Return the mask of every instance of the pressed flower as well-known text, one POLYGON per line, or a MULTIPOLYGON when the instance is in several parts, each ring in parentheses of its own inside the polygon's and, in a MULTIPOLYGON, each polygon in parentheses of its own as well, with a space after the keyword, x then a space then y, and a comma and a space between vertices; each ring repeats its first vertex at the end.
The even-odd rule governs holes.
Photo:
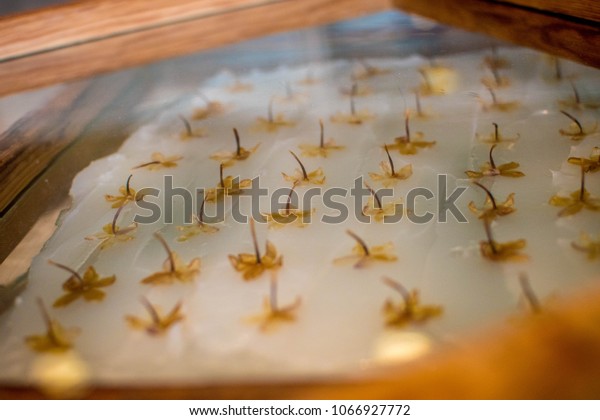
POLYGON ((184 242, 199 234, 204 233, 210 234, 218 232, 219 228, 210 225, 204 222, 203 218, 204 216, 204 209, 206 200, 204 198, 203 200, 198 213, 198 216, 194 215, 192 216, 193 220, 193 224, 188 226, 187 225, 181 226, 177 226, 177 230, 183 233, 177 238, 177 242, 184 242))
POLYGON ((481 81, 484 86, 491 88, 502 88, 510 86, 511 83, 509 78, 499 74, 499 68, 492 66, 487 66, 491 73, 492 77, 484 77, 481 81))
POLYGON ((227 90, 232 93, 248 92, 253 90, 253 85, 249 83, 244 83, 242 82, 238 79, 236 79, 233 84, 229 86, 227 90))
POLYGON ((191 282, 200 273, 200 258, 194 258, 186 265, 175 252, 172 251, 164 239, 159 233, 155 233, 154 236, 161 244, 165 250, 168 256, 163 265, 163 270, 155 273, 141 280, 141 284, 150 284, 154 285, 159 284, 171 284, 177 281, 184 283, 191 282))
POLYGON ((292 175, 288 175, 282 172, 282 175, 285 181, 291 182, 294 186, 305 185, 323 185, 325 181, 325 177, 323 171, 320 167, 313 171, 309 172, 305 169, 305 167, 296 154, 292 150, 290 152, 301 168, 295 170, 295 171, 292 175))
POLYGON ((483 62, 484 66, 489 68, 500 69, 507 69, 511 67, 511 63, 506 59, 498 55, 497 47, 493 46, 491 50, 491 55, 485 56, 483 62))
POLYGON ((598 124, 596 121, 593 126, 587 127, 583 127, 579 120, 569 113, 563 110, 560 110, 560 112, 572 121, 567 129, 559 129, 559 133, 564 136, 569 137, 574 141, 578 141, 582 140, 589 135, 593 134, 597 132, 598 124))
POLYGON ((140 318, 132 315, 127 315, 125 318, 130 327, 134 329, 142 330, 151 335, 161 335, 165 333, 177 323, 182 321, 185 318, 181 311, 182 302, 178 302, 167 315, 162 316, 157 308, 144 297, 141 297, 141 303, 150 315, 149 319, 140 318))
POLYGON ((252 180, 248 179, 243 179, 241 180, 237 177, 230 176, 224 177, 223 171, 224 165, 220 163, 220 181, 216 188, 207 189, 205 196, 205 202, 213 202, 222 200, 227 196, 239 195, 242 194, 244 189, 250 187, 252 184, 252 180))
POLYGON ((318 78, 314 77, 313 73, 310 71, 308 71, 303 79, 299 80, 298 83, 302 85, 309 86, 315 85, 319 83, 320 81, 318 78))
POLYGON ((238 161, 242 161, 247 159, 257 150, 261 143, 256 144, 253 148, 249 149, 245 149, 241 144, 239 135, 238 131, 235 127, 233 130, 236 144, 236 148, 235 151, 221 151, 211 155, 210 158, 218 161, 225 167, 229 167, 234 165, 238 161))
POLYGON ((62 264, 51 261, 47 262, 72 274, 63 284, 62 288, 65 293, 53 303, 53 307, 63 307, 82 297, 86 301, 101 301, 105 298, 106 294, 102 289, 111 285, 117 280, 115 275, 101 278, 93 266, 89 266, 86 270, 83 276, 79 275, 76 271, 62 264))
POLYGON ((33 351, 41 353, 58 353, 70 350, 73 346, 73 340, 80 331, 77 329, 66 329, 57 321, 49 316, 42 300, 38 298, 37 302, 45 322, 47 330, 45 334, 39 335, 33 335, 25 337, 25 342, 33 351))
POLYGON ((292 207, 291 203, 291 199, 295 186, 295 184, 290 190, 288 195, 285 209, 270 213, 264 214, 263 215, 268 223, 270 228, 280 228, 286 226, 290 226, 305 227, 310 222, 315 210, 316 209, 302 210, 292 207))
POLYGON ((178 167, 177 161, 181 160, 183 157, 179 155, 165 156, 161 152, 156 152, 151 154, 151 161, 139 165, 132 168, 132 169, 136 169, 145 168, 151 171, 156 171, 165 168, 178 167))
POLYGON ((226 109, 224 105, 217 101, 213 101, 209 99, 204 95, 200 93, 200 97, 204 100, 206 106, 195 109, 193 113, 192 119, 197 120, 201 120, 206 119, 210 117, 220 115, 224 113, 226 109))
POLYGON ((585 174, 586 172, 584 164, 581 167, 581 179, 580 188, 566 197, 558 195, 558 194, 551 197, 549 201, 550 204, 559 207, 564 207, 558 214, 559 217, 569 216, 580 212, 581 210, 586 209, 593 211, 600 211, 600 199, 592 196, 585 188, 585 174))
POLYGON ((405 116, 405 135, 403 136, 396 137, 393 144, 386 145, 390 149, 397 149, 402 155, 412 155, 417 154, 419 149, 424 148, 432 148, 436 143, 435 141, 425 141, 424 136, 422 132, 418 132, 411 136, 410 123, 410 111, 406 109, 405 116))
POLYGON ((346 230, 346 233, 354 239, 357 243, 352 251, 352 255, 341 257, 334 260, 334 264, 343 264, 354 261, 353 268, 362 268, 372 262, 392 262, 397 261, 397 257, 393 252, 393 244, 389 242, 382 245, 378 245, 370 247, 360 237, 350 230, 346 230))
POLYGON ((85 237, 86 240, 100 240, 100 248, 105 249, 117 243, 130 241, 135 237, 129 234, 137 229, 137 224, 135 222, 124 228, 122 228, 117 225, 117 221, 123 207, 119 207, 115 213, 112 222, 103 226, 102 231, 93 235, 85 237))
POLYGON ((335 144, 337 143, 332 138, 325 140, 323 120, 319 120, 320 128, 320 141, 318 145, 306 144, 300 144, 299 147, 302 152, 302 156, 311 157, 319 157, 319 156, 324 158, 328 157, 331 151, 342 150, 346 147, 335 144))
POLYGON ((206 133, 204 129, 200 128, 193 129, 190 123, 187 119, 182 116, 178 116, 182 122, 184 126, 184 130, 180 134, 180 139, 183 141, 188 141, 197 138, 205 137, 206 133))
POLYGON ((580 237, 578 242, 573 241, 571 244, 574 249, 581 252, 586 253, 589 260, 595 260, 596 258, 600 258, 600 235, 597 236, 597 240, 593 240, 591 236, 585 232, 581 232, 580 237))
POLYGON ((388 68, 379 67, 371 65, 366 60, 362 59, 358 61, 362 65, 362 69, 354 73, 354 77, 358 80, 362 80, 367 79, 378 76, 389 74, 393 71, 388 68))
POLYGON ((526 240, 522 239, 500 243, 495 241, 493 238, 491 230, 491 221, 485 217, 483 221, 486 234, 488 240, 480 242, 480 252, 483 257, 492 261, 499 262, 524 262, 530 260, 527 255, 522 253, 522 251, 526 246, 526 240))
POLYGON ((575 110, 596 109, 600 109, 600 103, 590 102, 584 102, 582 101, 578 90, 575 85, 571 79, 570 83, 573 91, 573 96, 567 99, 558 101, 559 105, 570 108, 575 110))
POLYGON ((258 131, 273 132, 277 131, 281 128, 288 127, 292 127, 296 125, 295 121, 287 120, 283 114, 278 114, 274 116, 273 111, 273 100, 270 100, 268 108, 268 114, 266 119, 262 117, 258 117, 256 122, 253 128, 258 131))
POLYGON ((343 96, 352 97, 363 97, 368 96, 372 94, 372 89, 365 83, 358 84, 353 77, 352 81, 354 81, 350 87, 341 87, 340 92, 343 96))
POLYGON ((494 110, 504 112, 509 112, 514 110, 520 107, 520 101, 502 101, 498 99, 493 88, 489 86, 485 86, 490 94, 492 100, 491 104, 484 101, 477 95, 476 96, 479 100, 481 104, 483 111, 487 111, 494 110))
POLYGON ((287 104, 291 104, 305 102, 307 98, 307 95, 293 90, 289 82, 286 82, 285 86, 286 90, 286 94, 281 96, 275 96, 274 98, 277 102, 287 104))
POLYGON ((297 311, 301 304, 301 298, 297 297, 292 303, 281 307, 278 302, 278 283, 274 272, 271 276, 270 285, 270 291, 269 296, 265 297, 263 303, 263 312, 260 314, 249 318, 249 322, 257 324, 262 332, 269 332, 273 330, 281 324, 293 322, 297 319, 297 311))
POLYGON ((394 163, 389 152, 388 146, 384 144, 384 148, 386 152, 388 160, 380 162, 381 173, 373 172, 369 172, 369 175, 373 181, 381 182, 384 187, 389 187, 395 185, 400 180, 408 179, 413 173, 412 164, 408 164, 404 166, 398 171, 396 171, 394 163))
POLYGON ((261 255, 258 245, 254 224, 254 220, 250 218, 250 227, 254 248, 254 254, 242 253, 237 255, 229 255, 229 259, 234 269, 243 274, 243 279, 247 281, 252 280, 260 276, 267 270, 277 270, 283 265, 283 257, 277 253, 277 249, 270 241, 266 240, 266 250, 264 255, 261 255))
POLYGON ((419 292, 416 288, 409 292, 402 284, 388 277, 384 277, 383 282, 401 295, 402 300, 396 304, 392 300, 388 300, 384 303, 383 310, 386 326, 393 327, 402 327, 410 323, 423 323, 433 318, 441 316, 443 312, 443 308, 438 305, 421 305, 419 292))
POLYGON ((477 133, 476 136, 477 140, 483 143, 492 144, 507 144, 510 149, 520 137, 519 133, 513 137, 506 137, 500 134, 498 123, 492 123, 494 128, 493 132, 489 135, 481 136, 477 133))
POLYGON ((568 162, 572 164, 578 165, 583 167, 585 172, 589 172, 594 173, 600 171, 600 147, 594 147, 591 152, 589 158, 573 157, 568 158, 568 162))
POLYGON ((376 222, 383 222, 386 217, 396 216, 404 211, 401 201, 392 201, 383 205, 380 198, 378 197, 377 192, 372 189, 369 185, 365 184, 365 186, 369 189, 371 196, 365 205, 362 210, 363 215, 373 217, 376 222))
POLYGON ((130 181, 133 175, 129 175, 124 186, 119 187, 119 195, 114 195, 106 194, 104 199, 112 204, 112 208, 117 208, 125 206, 128 202, 139 201, 143 198, 143 194, 138 194, 135 189, 131 188, 130 181))
POLYGON ((520 166, 518 162, 510 162, 496 166, 493 156, 493 152, 497 145, 498 144, 494 144, 490 147, 489 156, 489 162, 485 162, 480 168, 480 171, 464 171, 469 178, 480 178, 490 176, 520 177, 526 176, 523 172, 515 170, 520 166))
POLYGON ((455 84, 454 75, 454 70, 449 67, 431 62, 429 66, 419 68, 418 70, 420 75, 422 76, 423 82, 418 86, 417 91, 423 96, 442 95, 453 89, 453 85, 455 84))
POLYGON ((349 93, 350 105, 350 114, 342 113, 339 112, 330 117, 330 121, 336 123, 345 123, 353 125, 359 125, 367 121, 370 121, 376 117, 367 110, 357 111, 355 105, 355 98, 358 93, 358 87, 356 83, 354 83, 349 93))
POLYGON ((486 199, 484 205, 479 209, 472 200, 468 205, 469 210, 480 219, 487 219, 492 220, 499 216, 504 216, 512 213, 517 210, 514 206, 514 199, 515 193, 510 193, 503 203, 498 203, 492 194, 490 190, 475 180, 473 184, 483 189, 486 194, 486 199))

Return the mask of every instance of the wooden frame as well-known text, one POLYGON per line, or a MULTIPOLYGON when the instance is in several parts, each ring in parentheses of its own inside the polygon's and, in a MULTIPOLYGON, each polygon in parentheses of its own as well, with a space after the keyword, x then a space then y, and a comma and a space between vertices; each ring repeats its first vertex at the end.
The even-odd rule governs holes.
POLYGON ((40 87, 202 50, 282 31, 329 23, 387 9, 389 0, 132 0, 84 0, 77 2, 10 17, 0 18, 0 96, 28 89, 40 87))
POLYGON ((543 9, 534 9, 520 6, 524 4, 531 6, 535 4, 539 5, 545 2, 534 0, 513 0, 501 1, 479 0, 392 0, 396 7, 410 13, 415 13, 443 23, 476 32, 481 32, 503 40, 543 51, 600 68, 600 50, 593 47, 600 44, 600 32, 598 23, 577 19, 577 15, 558 14, 566 9, 565 4, 574 5, 573 12, 583 16, 582 10, 586 12, 586 16, 598 19, 598 5, 593 1, 582 0, 571 2, 552 1, 543 9), (562 3, 562 7, 550 7, 562 3), (589 10, 582 5, 590 5, 589 10))
MULTIPOLYGON (((320 24, 387 8, 387 1, 337 0, 210 1, 192 0, 103 0, 93 3, 81 2, 0 20, 0 95, 60 82, 238 41, 280 30, 288 30, 311 24, 320 24), (85 30, 72 32, 64 23, 46 24, 58 15, 63 22, 84 22, 95 16, 85 30), (119 13, 109 6, 125 2, 132 9, 128 19, 114 22, 119 13), (147 12, 149 2, 158 7, 147 12), (33 38, 22 38, 26 30, 33 38), (94 19, 111 25, 95 24, 94 19), (162 40, 156 49, 156 39, 162 40)), ((525 316, 517 329, 495 328, 483 337, 472 340, 462 348, 431 356, 409 367, 386 368, 380 375, 359 378, 290 383, 160 387, 96 388, 84 395, 94 398, 334 398, 383 398, 387 399, 442 398, 598 398, 600 394, 600 361, 597 356, 600 349, 600 290, 595 289, 556 306, 540 316, 525 316), (560 371, 549 375, 549 365, 560 371)), ((598 30, 588 23, 483 0, 464 0, 457 11, 455 0, 393 0, 398 7, 472 30, 478 30, 600 67, 599 52, 588 45, 598 45, 598 30)), ((52 108, 60 114, 65 107, 71 107, 82 94, 102 95, 98 111, 115 96, 127 81, 117 78, 112 90, 92 85, 73 83, 52 108)), ((69 168, 54 163, 52 171, 76 171, 94 155, 94 137, 83 145, 77 142, 75 132, 90 122, 89 116, 82 115, 76 126, 57 127, 57 135, 74 148, 84 156, 69 168)), ((16 199, 20 209, 33 208, 32 204, 41 199, 50 201, 59 195, 56 190, 40 181, 16 199)), ((32 388, 4 386, 0 388, 0 398, 36 398, 44 396, 32 388)), ((11 136, 43 132, 44 127, 35 125, 36 118, 30 118, 27 125, 13 126, 11 136)), ((13 214, 3 215, 0 225, 4 236, 12 238, 13 214)), ((21 212, 19 222, 34 222, 40 215, 21 212)), ((121 137, 127 128, 115 127, 113 133, 101 133, 101 137, 110 136, 121 137)), ((62 157, 54 148, 45 156, 56 163, 62 157)), ((53 117, 40 113, 38 120, 53 117)))

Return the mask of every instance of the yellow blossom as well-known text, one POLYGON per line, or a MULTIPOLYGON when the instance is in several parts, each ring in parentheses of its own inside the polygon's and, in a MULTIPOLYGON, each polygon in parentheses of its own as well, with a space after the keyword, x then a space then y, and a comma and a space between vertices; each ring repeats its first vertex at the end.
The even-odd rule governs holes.
POLYGON ((149 284, 153 285, 162 284, 171 284, 177 281, 184 283, 193 281, 200 271, 200 258, 193 258, 188 264, 185 264, 176 253, 171 250, 163 237, 160 234, 156 233, 154 235, 165 249, 168 256, 167 260, 163 264, 163 271, 156 272, 141 280, 141 284, 149 284))
POLYGON ((74 270, 64 265, 51 261, 48 262, 53 265, 69 272, 72 275, 63 283, 62 288, 65 293, 53 303, 53 307, 60 307, 66 306, 81 297, 88 301, 102 301, 105 297, 106 293, 100 289, 112 285, 117 280, 115 275, 108 277, 101 278, 92 265, 88 267, 83 276, 81 276, 74 270))
POLYGON ((47 328, 46 333, 41 335, 33 335, 25 337, 25 342, 33 351, 41 353, 51 352, 52 353, 60 353, 70 350, 73 346, 73 341, 75 337, 80 331, 77 329, 64 329, 59 322, 50 317, 44 305, 42 300, 38 298, 37 302, 39 306, 47 328))
POLYGON ((173 326, 184 319, 181 309, 182 303, 178 302, 167 315, 163 316, 158 311, 146 298, 142 298, 142 303, 150 315, 150 319, 145 319, 130 315, 127 315, 125 318, 130 327, 134 329, 142 330, 151 335, 161 335, 165 333, 173 326))
POLYGON ((243 274, 243 279, 247 281, 252 280, 260 276, 267 270, 277 270, 283 265, 283 257, 277 254, 277 250, 271 242, 266 241, 266 251, 264 255, 261 255, 258 245, 256 235, 254 224, 254 220, 250 218, 250 225, 255 254, 243 253, 236 255, 229 255, 229 259, 234 269, 243 274))
POLYGON ((362 268, 373 262, 392 262, 397 261, 397 257, 393 252, 394 245, 390 242, 384 244, 368 247, 364 241, 353 232, 347 229, 346 233, 352 237, 357 243, 352 250, 352 255, 342 257, 334 259, 334 264, 343 264, 354 261, 353 268, 362 268))
POLYGON ((427 321, 432 318, 439 317, 443 312, 443 308, 438 305, 424 305, 420 303, 419 291, 416 288, 409 292, 404 286, 388 277, 383 278, 384 283, 400 293, 403 300, 396 304, 391 300, 387 300, 384 304, 383 310, 386 326, 391 327, 403 327, 410 323, 415 323, 419 324, 427 321))

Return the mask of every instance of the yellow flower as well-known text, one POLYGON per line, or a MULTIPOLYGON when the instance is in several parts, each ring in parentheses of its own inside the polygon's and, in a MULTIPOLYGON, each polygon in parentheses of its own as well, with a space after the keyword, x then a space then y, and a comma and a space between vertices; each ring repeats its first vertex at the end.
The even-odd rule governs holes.
POLYGON ((388 162, 382 161, 380 164, 381 173, 369 172, 369 175, 373 181, 380 181, 384 187, 389 187, 395 185, 400 180, 408 179, 413 174, 412 165, 410 164, 404 166, 398 171, 395 170, 394 163, 390 155, 387 145, 383 145, 388 158, 388 162))
POLYGON ((151 154, 151 161, 146 163, 141 164, 132 168, 133 169, 145 168, 151 171, 156 171, 165 168, 178 167, 177 161, 181 160, 183 157, 178 155, 174 155, 166 157, 160 152, 156 152, 151 154))
POLYGON ((495 144, 491 146, 489 154, 489 162, 485 162, 480 168, 480 171, 464 171, 469 178, 480 178, 488 176, 522 177, 526 175, 523 172, 515 170, 520 166, 518 162, 510 162, 496 166, 493 156, 493 152, 497 145, 495 144))
POLYGON ((119 207, 114 216, 112 222, 103 226, 102 231, 93 235, 85 237, 86 240, 100 240, 100 249, 105 249, 117 243, 123 242, 127 242, 135 238, 128 233, 135 231, 137 227, 137 223, 133 223, 125 228, 120 228, 116 223, 119 215, 123 208, 124 207, 119 207))
POLYGON ((248 92, 253 90, 253 85, 248 83, 244 83, 239 80, 236 79, 234 83, 230 86, 229 86, 227 90, 232 93, 248 92))
POLYGON ((496 218, 496 216, 504 216, 512 213, 516 210, 514 206, 514 199, 515 193, 510 193, 503 203, 497 203, 490 191, 484 186, 478 182, 473 182, 473 183, 483 189, 486 194, 486 199, 482 207, 478 208, 472 200, 468 205, 469 210, 480 219, 488 219, 492 220, 496 218))
POLYGON ((126 204, 130 202, 142 200, 143 196, 137 194, 136 190, 130 187, 130 181, 133 175, 129 175, 125 185, 119 188, 119 195, 115 195, 105 194, 105 200, 112 203, 112 208, 117 208, 122 207, 126 204))
POLYGON ((261 331, 264 332, 269 332, 273 330, 282 323, 287 323, 294 322, 297 316, 296 313, 301 303, 301 298, 297 297, 291 304, 282 307, 278 305, 277 288, 277 280, 274 274, 272 274, 270 285, 270 292, 269 296, 264 298, 263 305, 263 311, 261 314, 248 318, 249 322, 258 324, 261 331))
POLYGON ((223 171, 224 165, 220 163, 220 182, 217 187, 206 190, 205 197, 205 202, 213 202, 222 200, 227 196, 239 195, 242 194, 244 189, 250 187, 252 184, 252 180, 246 179, 239 180, 239 178, 231 176, 223 177, 223 171))
POLYGON ((319 79, 315 78, 313 74, 309 71, 304 78, 297 82, 301 85, 310 86, 318 84, 320 81, 319 79))
POLYGON ((220 115, 224 113, 226 109, 224 105, 217 101, 212 101, 207 98, 203 96, 205 102, 205 106, 195 109, 193 114, 192 119, 197 120, 201 120, 206 119, 210 117, 220 115))
POLYGON ((492 110, 504 112, 509 112, 514 110, 520 107, 520 101, 504 101, 498 100, 494 91, 492 87, 486 85, 486 87, 490 94, 493 102, 488 103, 484 101, 478 96, 477 97, 481 103, 482 109, 485 112, 492 110))
POLYGON ((568 158, 568 162, 576 165, 583 166, 585 172, 589 172, 594 173, 600 171, 600 147, 594 147, 590 155, 589 159, 585 158, 576 157, 572 157, 568 158))
POLYGON ((316 210, 317 209, 312 209, 303 211, 299 209, 289 208, 290 209, 281 210, 277 212, 263 214, 268 223, 270 228, 279 228, 287 226, 294 226, 302 228, 307 226, 316 210))
POLYGON ((365 185, 371 193, 371 196, 365 205, 362 210, 363 215, 373 217, 376 222, 383 222, 387 216, 395 216, 404 211, 401 201, 393 201, 382 205, 382 203, 376 192, 370 186, 365 183, 365 185))
POLYGON ((325 141, 323 121, 319 119, 320 129, 320 141, 319 145, 301 144, 300 143, 299 147, 302 152, 302 156, 311 157, 317 157, 319 156, 324 158, 328 157, 330 151, 337 150, 342 150, 346 147, 337 145, 333 139, 329 139, 325 141))
POLYGON ((397 149, 402 155, 413 155, 418 153, 418 149, 423 148, 428 148, 432 147, 437 143, 434 141, 425 141, 423 132, 417 132, 415 135, 411 136, 409 121, 410 121, 410 112, 408 109, 405 113, 405 131, 407 133, 403 136, 396 137, 393 144, 386 145, 388 149, 397 149))
POLYGON ((571 243, 572 247, 578 251, 586 253, 589 260, 594 260, 600 257, 600 236, 598 236, 598 240, 594 241, 590 235, 582 231, 580 235, 579 243, 574 241, 571 243))
POLYGON ((78 329, 64 329, 55 319, 51 319, 42 301, 39 297, 37 301, 43 316, 47 329, 46 333, 42 335, 33 335, 25 337, 25 343, 34 351, 42 353, 49 352, 59 353, 70 350, 73 346, 73 340, 79 332, 78 329))
POLYGON ((515 142, 520 138, 519 134, 513 137, 506 137, 501 135, 499 131, 498 124, 496 123, 492 123, 494 127, 494 131, 489 135, 482 135, 476 134, 477 140, 483 143, 492 144, 498 144, 502 143, 508 145, 508 148, 512 148, 515 142))
POLYGON ((282 175, 285 181, 291 182, 294 186, 305 185, 323 185, 325 181, 325 177, 323 171, 320 167, 313 171, 307 172, 304 166, 296 154, 292 150, 290 152, 294 158, 299 164, 300 168, 295 170, 294 174, 288 175, 282 172, 282 175))
POLYGON ((176 281, 183 282, 181 283, 191 282, 200 273, 200 258, 194 258, 186 265, 175 252, 171 251, 168 245, 164 239, 160 234, 155 233, 155 236, 160 242, 167 252, 168 258, 163 264, 163 270, 155 273, 141 280, 141 284, 150 284, 154 285, 161 284, 171 284, 176 281))
POLYGON ((443 312, 443 308, 438 305, 421 305, 420 300, 419 292, 416 288, 409 292, 404 286, 388 277, 384 277, 383 280, 388 286, 399 292, 402 297, 402 301, 396 304, 391 300, 387 300, 384 304, 383 310, 386 326, 393 327, 402 327, 410 323, 423 323, 432 318, 439 317, 443 312))
POLYGON ((352 250, 352 255, 341 257, 334 260, 334 264, 343 264, 354 261, 353 268, 362 268, 372 262, 392 262, 397 261, 397 258, 393 252, 394 245, 390 242, 380 245, 368 247, 364 241, 353 232, 347 229, 346 233, 352 237, 357 243, 352 250))
POLYGON ((292 207, 291 200, 292 195, 295 185, 291 188, 287 199, 286 208, 275 212, 263 214, 263 215, 268 223, 270 228, 280 228, 286 226, 296 226, 301 228, 306 226, 310 223, 312 214, 314 215, 315 209, 312 209, 303 211, 292 207))
POLYGON ((354 73, 354 78, 358 80, 363 80, 382 75, 391 74, 392 70, 388 68, 378 67, 371 65, 364 60, 360 60, 360 64, 362 65, 363 69, 359 71, 354 73))
POLYGON ((236 143, 236 150, 232 152, 233 151, 221 151, 210 155, 211 159, 219 161, 224 167, 229 167, 234 165, 238 161, 242 161, 247 159, 257 150, 260 145, 260 143, 256 145, 250 149, 246 149, 240 146, 240 140, 238 131, 234 128, 233 130, 234 132, 236 143))
POLYGON ((81 297, 88 301, 102 301, 105 297, 105 292, 99 289, 112 285, 117 280, 115 275, 108 277, 101 278, 92 265, 88 267, 83 276, 81 276, 74 270, 64 265, 49 260, 49 263, 73 274, 63 283, 62 288, 66 293, 55 301, 53 307, 61 307, 66 306, 81 297))
POLYGON ((522 239, 501 243, 493 241, 480 241, 480 250, 483 257, 493 261, 500 261, 523 262, 528 261, 529 257, 521 252, 526 246, 526 240, 522 239))
POLYGON ((572 115, 563 110, 560 110, 561 113, 569 118, 572 121, 567 129, 559 129, 559 133, 564 136, 570 137, 571 140, 576 141, 581 141, 589 135, 597 133, 598 124, 596 120, 593 126, 587 127, 584 128, 582 124, 572 115))
POLYGON ((522 251, 526 246, 526 240, 522 239, 502 243, 494 241, 491 231, 490 220, 484 217, 483 221, 487 237, 487 241, 480 241, 480 252, 483 257, 492 261, 499 262, 525 262, 530 259, 527 255, 522 253, 522 251))
POLYGON ((439 95, 443 95, 455 91, 457 87, 457 75, 455 70, 447 66, 432 63, 431 65, 420 67, 418 70, 424 81, 418 86, 417 90, 422 96, 439 95))
POLYGON ((359 125, 365 122, 373 120, 376 116, 367 110, 356 111, 352 109, 350 114, 343 113, 339 112, 335 114, 330 117, 330 121, 334 123, 345 123, 353 125, 359 125))
POLYGON ((498 56, 495 46, 492 50, 492 55, 484 57, 483 63, 485 67, 496 69, 507 69, 511 68, 510 62, 506 59, 502 57, 498 56))
POLYGON ((489 66, 488 67, 493 77, 484 77, 481 81, 483 85, 489 88, 502 88, 510 86, 511 82, 509 78, 500 75, 497 67, 489 66))
POLYGON ((206 133, 204 129, 200 128, 193 129, 189 121, 182 116, 179 116, 184 125, 184 130, 180 134, 180 140, 185 141, 189 141, 193 139, 198 138, 205 137, 206 133))
POLYGON ((130 327, 134 329, 144 330, 151 335, 161 335, 165 333, 175 324, 182 321, 184 317, 181 311, 182 302, 178 302, 168 314, 162 317, 159 312, 145 297, 140 300, 150 315, 150 320, 136 317, 128 314, 125 318, 130 327))
POLYGON ((206 224, 203 220, 204 208, 206 200, 203 200, 199 212, 199 216, 193 215, 193 224, 189 226, 177 226, 177 230, 183 233, 177 238, 177 242, 182 242, 186 241, 199 234, 204 233, 210 234, 219 231, 219 228, 206 224))
POLYGON ((586 168, 583 164, 581 167, 581 182, 580 189, 571 193, 568 197, 557 195, 552 196, 549 201, 549 204, 559 207, 565 207, 558 214, 559 217, 569 216, 580 212, 581 210, 586 209, 593 211, 600 211, 600 199, 594 197, 585 189, 585 178, 586 168))
POLYGON ((576 110, 581 110, 590 109, 594 110, 600 108, 600 103, 588 101, 589 102, 583 102, 580 97, 579 93, 575 85, 571 79, 570 83, 573 91, 573 96, 567 99, 558 101, 559 105, 570 108, 576 110))
POLYGON ((355 107, 355 103, 354 98, 359 94, 359 90, 357 85, 355 82, 348 94, 350 99, 350 113, 348 114, 339 112, 330 117, 330 121, 334 123, 345 123, 353 125, 359 125, 363 123, 374 119, 375 115, 366 110, 357 111, 355 107))
POLYGON ((280 103, 288 104, 301 103, 307 101, 307 95, 303 93, 293 91, 288 81, 285 86, 286 88, 286 95, 278 95, 274 96, 274 100, 280 103))
POLYGON ((373 198, 375 197, 370 197, 365 205, 362 210, 362 213, 366 216, 373 217, 376 222, 383 222, 386 217, 396 216, 401 212, 403 212, 402 201, 394 201, 381 205, 378 199, 373 198))
POLYGON ((269 101, 268 114, 267 118, 259 117, 258 116, 257 121, 253 127, 255 131, 260 131, 269 132, 269 133, 278 131, 281 128, 287 127, 291 127, 295 126, 295 122, 286 119, 283 114, 274 115, 272 108, 273 100, 269 101))
POLYGON ((228 257, 234 269, 243 274, 243 279, 247 281, 252 280, 260 276, 267 270, 277 270, 283 265, 283 257, 278 255, 276 248, 271 242, 266 241, 266 252, 262 256, 258 247, 254 223, 254 219, 250 219, 250 226, 255 254, 243 253, 237 255, 229 255, 228 257))

